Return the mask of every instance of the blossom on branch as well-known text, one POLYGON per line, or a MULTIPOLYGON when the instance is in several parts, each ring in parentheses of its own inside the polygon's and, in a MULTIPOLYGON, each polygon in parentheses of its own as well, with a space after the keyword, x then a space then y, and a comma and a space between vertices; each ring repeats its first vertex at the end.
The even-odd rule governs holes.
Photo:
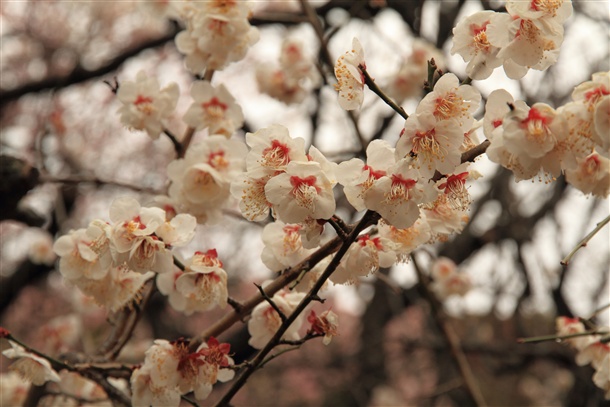
POLYGON ((163 131, 163 126, 164 120, 168 119, 172 114, 176 106, 179 94, 179 89, 177 83, 172 83, 162 90, 156 78, 147 77, 143 70, 137 74, 135 82, 127 81, 120 84, 117 93, 117 97, 123 105, 118 111, 121 116, 121 122, 129 128, 146 131, 151 138, 157 139, 163 131))
MULTIPOLYGON (((248 331, 251 336, 248 342, 251 346, 257 349, 262 349, 273 336, 282 324, 282 319, 278 313, 271 305, 268 301, 263 301, 253 309, 250 320, 248 322, 248 331)), ((305 293, 293 292, 289 292, 285 290, 281 290, 272 296, 271 299, 280 311, 287 317, 292 313, 301 300, 305 297, 305 293)), ((302 312, 288 328, 281 339, 292 340, 297 340, 299 336, 298 332, 304 320, 304 315, 302 312)))
POLYGON ((236 102, 234 98, 222 84, 215 88, 208 81, 197 81, 192 85, 191 92, 194 102, 188 109, 183 118, 184 122, 190 126, 199 130, 206 128, 208 129, 209 134, 221 134, 228 138, 239 128, 243 125, 244 120, 242 110, 236 102))
POLYGON ((333 190, 334 184, 318 162, 312 161, 307 162, 291 161, 287 166, 285 172, 271 178, 265 186, 265 194, 278 218, 286 223, 300 223, 308 218, 319 219, 328 219, 334 214, 336 206, 333 190))
POLYGON ((473 79, 479 80, 488 78, 495 68, 503 65, 503 60, 497 56, 501 48, 492 46, 488 40, 486 31, 491 19, 495 12, 487 10, 475 13, 460 21, 453 30, 454 37, 451 52, 452 55, 458 53, 467 63, 466 72, 469 77, 473 79))
POLYGON ((312 310, 306 319, 311 325, 311 326, 307 333, 313 334, 324 335, 323 342, 324 345, 328 345, 331 341, 333 337, 337 335, 338 325, 338 316, 333 312, 329 310, 324 311, 318 317, 313 309, 312 310))
POLYGON ((228 64, 241 60, 252 45, 259 40, 259 31, 250 25, 248 20, 249 8, 245 2, 237 1, 214 1, 210 2, 191 2, 183 14, 186 24, 186 30, 179 33, 174 40, 179 51, 186 55, 185 59, 186 67, 195 74, 200 74, 206 70, 220 70, 225 68, 228 64))
POLYGON ((227 281, 228 277, 222 263, 219 259, 215 248, 204 252, 196 252, 190 259, 185 262, 185 271, 178 270, 168 273, 157 275, 157 285, 161 293, 167 296, 170 304, 173 308, 187 315, 212 309, 218 306, 222 308, 226 306, 228 298, 227 281))
POLYGON ((49 361, 28 351, 24 348, 13 341, 9 340, 11 348, 3 351, 2 353, 5 357, 18 360, 10 366, 10 369, 20 374, 22 378, 32 383, 33 385, 40 386, 49 381, 59 382, 60 378, 57 372, 52 367, 49 361))
POLYGON ((396 262, 396 255, 390 240, 380 236, 374 237, 365 234, 358 237, 356 241, 351 245, 334 272, 330 277, 331 282, 338 284, 353 284, 357 281, 359 277, 365 277, 378 271, 380 267, 389 268, 396 262))
POLYGON ((341 107, 346 110, 354 110, 359 108, 362 104, 364 96, 363 92, 365 79, 363 74, 358 66, 365 66, 364 55, 362 47, 358 39, 354 38, 352 42, 352 49, 338 58, 334 68, 336 78, 338 82, 335 87, 338 92, 338 102, 341 107))

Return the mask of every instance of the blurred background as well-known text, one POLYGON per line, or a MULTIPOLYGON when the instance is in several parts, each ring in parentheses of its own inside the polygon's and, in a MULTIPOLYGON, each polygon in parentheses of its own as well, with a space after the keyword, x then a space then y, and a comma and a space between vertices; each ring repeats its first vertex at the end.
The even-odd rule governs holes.
MULTIPOLYGON (((182 90, 177 110, 169 125, 174 134, 185 133, 181 117, 192 102, 188 91, 193 80, 172 40, 182 27, 166 13, 165 2, 116 1, 3 1, 0 7, 0 124, 1 128, 0 325, 38 350, 51 346, 46 323, 58 317, 77 315, 82 331, 73 341, 73 350, 92 352, 109 333, 108 315, 62 281, 51 248, 53 239, 96 218, 107 219, 111 201, 121 195, 135 196, 144 206, 167 188, 166 165, 176 157, 171 142, 163 136, 154 142, 144 133, 124 129, 116 112, 120 105, 106 82, 133 80, 141 69, 164 85, 176 81, 182 90)), ((484 176, 469 188, 474 200, 464 232, 440 244, 425 246, 420 258, 425 270, 433 256, 449 256, 474 284, 466 296, 448 298, 444 306, 487 403, 492 406, 610 406, 592 380, 593 368, 576 366, 574 350, 560 343, 518 344, 516 338, 554 334, 556 315, 587 317, 610 302, 610 238, 606 227, 564 267, 558 262, 609 213, 609 200, 589 197, 567 185, 562 177, 550 182, 515 182, 511 173, 481 157, 475 165, 484 176)), ((330 287, 324 294, 340 319, 339 335, 326 348, 317 340, 277 359, 255 374, 234 400, 236 406, 458 406, 472 404, 445 342, 418 285, 412 263, 403 263, 353 286, 330 287)), ((249 50, 246 58, 215 74, 213 84, 225 84, 243 109, 246 123, 234 138, 277 122, 289 128, 292 137, 302 137, 335 162, 364 156, 364 145, 377 137, 395 143, 405 122, 368 90, 361 111, 352 118, 337 105, 332 72, 322 56, 316 34, 297 0, 253 2, 251 23, 260 30, 260 41, 249 50), (310 59, 317 64, 321 78, 302 85, 310 91, 303 99, 289 105, 264 93, 257 83, 257 70, 278 67, 283 38, 301 40, 310 59)), ((438 65, 464 78, 465 62, 450 55, 452 29, 459 20, 481 9, 503 10, 501 1, 370 0, 309 2, 322 22, 332 61, 349 49, 354 36, 363 44, 368 72, 411 113, 421 98, 419 70, 405 74, 404 65, 416 65, 423 55, 436 57, 438 65)), ((609 5, 607 1, 574 1, 574 15, 565 23, 565 38, 558 63, 545 72, 532 71, 520 81, 507 80, 500 68, 489 79, 472 84, 486 97, 493 89, 504 88, 527 103, 544 102, 556 107, 568 102, 574 86, 590 79, 592 73, 609 70, 609 5)), ((194 241, 180 252, 187 256, 195 250, 217 249, 229 275, 230 296, 242 301, 257 291, 253 284, 274 277, 260 261, 262 225, 246 222, 235 208, 220 226, 200 225, 194 241)), ((174 339, 198 334, 224 313, 217 310, 186 317, 171 309, 163 296, 156 292, 122 357, 137 364, 153 338, 174 339)), ((237 363, 252 355, 244 324, 238 324, 219 339, 230 342, 237 363)), ((343 197, 336 212, 350 224, 359 217, 343 197)), ((608 310, 596 315, 596 324, 610 326, 608 310)), ((209 400, 212 404, 227 387, 218 383, 209 400)), ((9 362, 2 356, 2 371, 6 372, 9 362)), ((194 140, 207 136, 199 131, 194 140)))

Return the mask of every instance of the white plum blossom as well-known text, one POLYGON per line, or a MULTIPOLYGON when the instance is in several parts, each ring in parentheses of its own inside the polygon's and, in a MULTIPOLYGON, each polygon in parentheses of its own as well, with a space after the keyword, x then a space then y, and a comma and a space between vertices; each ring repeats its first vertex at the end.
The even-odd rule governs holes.
POLYGON ((604 396, 606 400, 610 400, 610 353, 605 356, 605 357, 600 364, 600 367, 598 368, 593 376, 593 381, 595 385, 604 391, 604 396))
POLYGON ((212 309, 217 306, 224 308, 228 301, 227 280, 227 274, 214 248, 205 252, 196 252, 185 264, 185 271, 176 271, 159 275, 156 280, 160 292, 169 297, 170 305, 175 309, 182 312, 186 315, 212 309))
POLYGON ((209 134, 221 134, 228 138, 239 128, 243 125, 244 117, 241 109, 234 98, 222 84, 215 88, 208 81, 197 81, 192 85, 191 92, 194 101, 185 114, 183 118, 184 122, 198 131, 207 127, 209 134))
POLYGON ((506 4, 507 11, 513 16, 517 16, 521 18, 533 20, 542 19, 544 18, 553 20, 559 23, 563 23, 572 13, 573 8, 571 0, 534 0, 530 1, 514 0, 508 0, 506 4))
POLYGON ((176 106, 179 94, 179 89, 177 83, 172 83, 165 88, 161 90, 157 79, 153 77, 148 77, 142 70, 137 74, 135 82, 127 81, 121 83, 117 92, 117 97, 123 105, 118 111, 121 116, 121 123, 130 128, 146 131, 151 138, 157 139, 163 130, 164 120, 168 119, 172 114, 176 106))
POLYGON ((431 273, 434 280, 431 285, 431 289, 441 300, 445 299, 451 295, 456 295, 463 296, 471 289, 471 283, 468 275, 459 271, 457 265, 451 260, 444 257, 440 257, 432 264, 431 273))
POLYGON ((306 320, 311 324, 311 326, 307 333, 313 334, 324 335, 322 344, 327 345, 331 342, 332 338, 338 334, 338 326, 339 320, 337 315, 333 312, 329 310, 324 311, 318 316, 313 309, 312 309, 306 320))
POLYGON ((24 381, 22 377, 16 371, 9 371, 5 373, 0 373, 0 404, 4 406, 23 406, 31 386, 31 383, 24 381))
POLYGON ((580 366, 584 366, 590 363, 595 370, 599 369, 602 363, 610 353, 610 345, 599 340, 599 337, 595 337, 595 340, 590 343, 585 347, 578 352, 575 359, 576 363, 580 366))
POLYGON ((277 69, 270 69, 267 63, 258 66, 256 72, 256 77, 260 91, 288 104, 299 103, 305 99, 313 87, 319 84, 320 78, 312 59, 305 56, 303 45, 300 41, 292 38, 287 38, 282 42, 280 61, 280 67, 277 69))
POLYGON ((53 250, 53 239, 50 234, 42 229, 36 228, 29 228, 28 233, 30 240, 27 254, 30 261, 35 264, 41 264, 52 265, 57 257, 53 250))
POLYGON ((419 218, 420 212, 418 205, 432 201, 436 197, 437 193, 432 183, 422 177, 418 170, 411 168, 409 159, 402 159, 390 167, 385 175, 375 180, 364 196, 366 207, 379 213, 389 224, 402 229, 410 227, 419 218))
POLYGON ((437 181, 437 188, 443 192, 455 209, 466 210, 470 207, 471 200, 470 195, 466 186, 466 181, 470 179, 477 179, 480 175, 477 171, 469 170, 470 164, 468 161, 457 166, 454 171, 437 181))
POLYGON ((221 219, 221 211, 227 203, 230 196, 230 185, 242 173, 247 149, 243 143, 235 139, 228 139, 221 135, 214 135, 206 138, 201 142, 191 146, 183 159, 174 160, 168 165, 167 172, 172 183, 169 189, 169 198, 176 203, 178 211, 189 213, 196 217, 199 223, 213 222, 221 219))
POLYGON ((102 221, 95 221, 90 223, 88 229, 80 229, 72 232, 57 239, 53 246, 53 251, 60 257, 59 264, 59 270, 64 278, 71 280, 78 279, 83 277, 93 279, 101 279, 106 275, 112 263, 112 259, 110 249, 110 225, 102 221))
POLYGON ((18 359, 10 367, 11 370, 16 372, 24 379, 32 383, 33 385, 40 386, 49 381, 59 382, 60 378, 58 374, 52 367, 49 361, 28 351, 17 343, 9 340, 11 348, 3 351, 2 354, 6 357, 12 359, 18 359))
POLYGON ((543 156, 554 148, 557 142, 565 138, 565 123, 562 116, 558 115, 556 111, 551 107, 542 103, 536 103, 530 108, 523 108, 520 106, 514 105, 510 113, 505 119, 503 123, 504 137, 505 146, 512 153, 518 155, 524 155, 531 158, 539 158, 543 156))
POLYGON ((39 350, 50 355, 58 355, 74 347, 80 341, 83 329, 81 317, 75 313, 59 316, 54 318, 42 325, 38 331, 38 335, 45 339, 44 346, 39 350))
POLYGON ((373 185, 374 181, 385 175, 389 167, 395 163, 395 151, 386 140, 374 140, 369 143, 366 150, 367 162, 365 165, 359 158, 353 158, 348 161, 340 163, 337 170, 337 175, 339 183, 343 185, 343 190, 346 197, 352 206, 359 211, 366 209, 364 197, 369 188, 373 185))
POLYGON ((568 183, 586 194, 591 194, 598 197, 603 198, 607 197, 610 192, 610 160, 607 158, 595 152, 588 156, 577 160, 577 168, 566 171, 566 180, 568 183))
POLYGON ((557 61, 559 48, 563 40, 563 27, 560 21, 549 19, 534 19, 522 18, 504 13, 495 13, 487 27, 487 37, 491 45, 501 49, 496 56, 504 61, 504 70, 511 79, 518 79, 524 75, 529 68, 544 70, 557 61))
POLYGON ((359 277, 365 277, 379 270, 380 267, 390 267, 396 262, 396 254, 392 249, 391 241, 383 237, 370 237, 367 233, 358 237, 357 239, 349 248, 334 272, 330 277, 331 282, 338 284, 352 284, 356 282, 359 277))
POLYGON ((412 161, 413 167, 417 168, 423 177, 432 177, 436 170, 443 174, 451 173, 460 163, 461 157, 460 147, 464 140, 464 133, 454 120, 437 120, 431 112, 425 111, 419 114, 412 114, 405 122, 404 129, 397 143, 395 152, 397 161, 411 154, 415 155, 412 161))
POLYGON ((336 78, 338 82, 335 87, 338 92, 338 102, 341 107, 346 110, 354 110, 361 107, 364 97, 363 91, 364 87, 364 76, 359 66, 367 67, 365 65, 363 49, 358 39, 354 38, 352 42, 352 49, 338 58, 334 68, 336 78))
POLYGON ((111 231, 112 247, 112 252, 115 264, 126 262, 129 268, 135 271, 142 272, 152 271, 163 272, 171 269, 173 263, 172 254, 166 247, 165 243, 154 234, 159 227, 165 223, 165 213, 162 209, 154 207, 141 207, 138 201, 129 197, 121 197, 114 200, 110 208, 110 218, 114 224, 111 231))
POLYGON ((416 109, 416 113, 420 114, 425 112, 430 113, 439 121, 444 120, 454 120, 457 126, 461 129, 462 135, 471 129, 474 121, 473 113, 478 109, 481 98, 480 94, 476 89, 469 85, 460 85, 459 79, 453 74, 447 73, 440 78, 436 83, 433 90, 423 98, 416 109))
MULTIPOLYGON (((586 329, 582 321, 577 318, 573 318, 562 316, 556 318, 555 322, 556 326, 557 335, 562 336, 586 332, 586 329)), ((584 335, 582 336, 577 336, 560 340, 567 344, 580 351, 596 340, 590 335, 584 335)))
POLYGON ((268 202, 265 192, 265 187, 271 175, 266 176, 259 178, 252 178, 247 173, 243 173, 232 182, 230 189, 231 194, 235 199, 239 200, 239 209, 245 219, 256 222, 264 221, 269 216, 272 204, 268 202))
POLYGON ((466 72, 470 78, 478 80, 485 79, 489 77, 495 68, 503 65, 503 60, 497 57, 500 48, 492 46, 487 37, 486 28, 495 12, 486 10, 475 13, 460 21, 453 30, 453 45, 451 49, 451 54, 459 54, 467 63, 466 72))
MULTIPOLYGON (((248 322, 248 331, 251 337, 248 342, 251 346, 257 349, 262 349, 273 336, 282 324, 282 319, 275 309, 268 302, 264 301, 255 307, 248 322)), ((299 303, 304 297, 306 293, 294 292, 289 292, 285 290, 281 290, 273 295, 272 300, 281 312, 287 316, 291 314, 299 303)), ((281 339, 291 340, 295 340, 299 338, 298 332, 304 320, 304 313, 301 313, 296 319, 288 328, 281 339)))
POLYGON ((380 221, 378 225, 379 232, 379 236, 388 240, 391 242, 390 246, 395 253, 399 261, 407 261, 410 255, 415 249, 431 240, 432 236, 430 226, 423 215, 411 226, 405 229, 399 229, 389 224, 384 221, 380 221))
POLYGON ((246 133, 246 143, 251 149, 246 158, 246 167, 249 176, 257 179, 269 175, 275 175, 279 171, 285 171, 287 165, 292 161, 307 161, 304 146, 305 140, 299 137, 295 138, 290 137, 288 129, 280 125, 275 124, 265 128, 260 129, 254 133, 246 133))
POLYGON ((263 228, 262 239, 265 246, 261 255, 263 263, 272 271, 276 272, 286 268, 294 266, 302 261, 310 255, 314 251, 311 249, 306 249, 303 247, 301 231, 302 227, 300 224, 286 224, 280 220, 270 223, 263 228))
POLYGON ((231 63, 241 60, 245 55, 247 51, 259 38, 259 31, 250 25, 247 19, 249 8, 245 2, 215 2, 192 2, 192 7, 185 11, 186 30, 179 33, 175 39, 176 46, 180 52, 186 55, 185 60, 186 67, 195 74, 200 74, 206 70, 221 70, 231 63))
POLYGON ((328 219, 333 215, 336 207, 333 191, 334 184, 327 175, 320 164, 314 161, 305 162, 291 161, 287 166, 285 172, 270 178, 265 187, 265 194, 269 202, 273 205, 273 209, 279 219, 288 223, 299 223, 308 218, 319 219, 328 219))
POLYGON ((521 104, 524 109, 526 107, 525 103, 521 101, 515 102, 513 96, 507 91, 503 89, 497 89, 490 93, 487 99, 483 121, 483 130, 486 137, 493 142, 494 134, 503 131, 502 127, 505 116, 511 111, 510 105, 514 103, 521 104))
POLYGON ((454 203, 452 202, 447 194, 441 193, 437 197, 432 203, 423 206, 422 211, 426 221, 430 227, 433 241, 445 242, 452 234, 460 233, 468 222, 469 218, 464 209, 456 208, 454 203))
POLYGON ((76 280, 69 280, 70 283, 75 285, 86 295, 93 298, 97 304, 113 312, 116 312, 124 307, 137 296, 144 284, 154 276, 153 272, 142 273, 133 271, 124 264, 123 265, 111 267, 106 275, 102 279, 98 280, 83 278, 76 280))
POLYGON ((424 83, 428 78, 428 62, 433 59, 438 69, 445 70, 445 59, 443 53, 438 50, 435 46, 419 38, 415 38, 411 46, 411 51, 410 55, 404 58, 397 72, 390 77, 388 85, 383 89, 387 95, 399 102, 411 97, 420 97, 423 93, 423 87, 424 83))

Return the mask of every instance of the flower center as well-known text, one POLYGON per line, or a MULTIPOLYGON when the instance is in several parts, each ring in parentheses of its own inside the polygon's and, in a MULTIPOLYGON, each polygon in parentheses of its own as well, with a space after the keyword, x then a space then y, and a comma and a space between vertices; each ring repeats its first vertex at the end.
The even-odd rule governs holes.
POLYGON ((212 118, 217 120, 223 118, 225 114, 225 112, 228 108, 227 104, 223 103, 216 97, 211 97, 213 98, 208 101, 201 104, 203 109, 206 113, 208 115, 212 118))
POLYGON ((463 100, 454 92, 450 92, 445 95, 436 99, 435 104, 435 109, 433 114, 438 121, 456 117, 463 115, 463 100))
POLYGON ((290 159, 289 155, 290 149, 286 144, 284 144, 277 140, 272 140, 270 147, 265 148, 262 152, 262 156, 261 165, 265 167, 276 168, 280 168, 285 166, 289 163, 290 159))
POLYGON ((291 192, 293 194, 298 205, 304 207, 308 208, 312 208, 314 204, 313 201, 321 189, 315 185, 317 180, 315 176, 310 176, 302 178, 297 176, 290 176, 290 182, 293 188, 291 192))

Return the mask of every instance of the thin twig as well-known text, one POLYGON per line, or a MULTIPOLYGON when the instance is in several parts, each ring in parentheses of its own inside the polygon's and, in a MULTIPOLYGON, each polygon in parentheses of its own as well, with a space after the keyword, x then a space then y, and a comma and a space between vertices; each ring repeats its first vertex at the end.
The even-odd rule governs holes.
POLYGON ((607 224, 610 222, 610 215, 598 223, 596 227, 578 243, 574 249, 560 262, 562 266, 567 266, 573 257, 579 249, 587 245, 587 244, 592 238, 596 234, 607 224))
POLYGON ((182 150, 182 146, 173 133, 171 133, 168 129, 164 129, 163 133, 169 138, 173 145, 177 155, 181 155, 180 154, 182 150))
POLYGON ((255 283, 254 285, 255 285, 267 303, 269 303, 272 308, 276 311, 283 323, 287 320, 287 318, 283 311, 281 310, 273 300, 273 299, 266 294, 262 286, 255 283))
POLYGON ((406 120, 408 117, 408 115, 401 106, 400 106, 384 93, 374 81, 366 69, 365 65, 359 65, 358 67, 364 76, 365 82, 369 89, 379 96, 383 101, 406 120))
POLYGON ((45 174, 41 174, 39 178, 40 181, 46 183, 74 184, 91 183, 98 185, 110 185, 134 190, 135 191, 157 195, 163 192, 152 188, 148 188, 110 180, 105 180, 95 177, 85 177, 71 176, 63 178, 59 178, 45 174))
POLYGON ((562 335, 548 335, 532 337, 524 338, 518 338, 516 343, 532 343, 550 341, 559 341, 563 339, 567 339, 576 337, 598 335, 603 335, 610 334, 610 331, 597 330, 590 331, 580 332, 562 335))

